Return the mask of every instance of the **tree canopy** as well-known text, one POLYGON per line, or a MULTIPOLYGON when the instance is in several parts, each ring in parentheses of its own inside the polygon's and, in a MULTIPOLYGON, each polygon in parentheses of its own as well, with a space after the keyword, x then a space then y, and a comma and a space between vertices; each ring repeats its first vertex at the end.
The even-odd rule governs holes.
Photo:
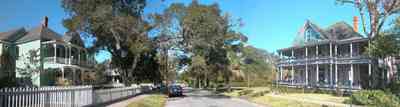
POLYGON ((112 64, 121 68, 120 72, 122 80, 125 84, 131 84, 134 80, 134 69, 136 69, 138 62, 140 62, 142 56, 145 56, 152 50, 151 41, 147 34, 152 27, 143 18, 143 10, 146 4, 146 0, 63 0, 62 5, 70 17, 64 20, 64 26, 71 32, 77 32, 82 35, 88 37, 94 37, 95 41, 93 49, 96 50, 105 50, 112 54, 112 64))

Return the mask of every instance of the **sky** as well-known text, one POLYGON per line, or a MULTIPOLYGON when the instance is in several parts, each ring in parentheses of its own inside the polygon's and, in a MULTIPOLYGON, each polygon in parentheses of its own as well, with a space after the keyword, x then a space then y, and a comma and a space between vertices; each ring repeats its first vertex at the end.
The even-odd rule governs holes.
MULTIPOLYGON (((300 29, 305 24, 306 20, 310 20, 314 23, 323 28, 325 28, 339 21, 344 21, 351 25, 352 25, 353 16, 359 15, 358 14, 357 10, 350 5, 336 5, 334 0, 198 0, 202 4, 207 4, 218 3, 222 11, 230 14, 235 19, 241 18, 244 24, 245 25, 238 30, 245 34, 249 39, 248 43, 258 48, 264 49, 270 52, 274 52, 279 49, 289 47, 300 29)), ((0 32, 2 32, 22 27, 29 29, 40 25, 44 16, 49 16, 49 27, 60 34, 64 34, 66 31, 62 24, 62 20, 66 18, 66 14, 61 6, 61 0, 2 0, 0 4, 0 32)), ((154 12, 160 12, 172 3, 177 2, 190 3, 192 0, 163 0, 165 2, 160 2, 161 0, 148 0, 147 6, 144 10, 146 14, 154 12)), ((102 61, 110 57, 110 55, 104 52, 103 52, 95 56, 98 61, 102 61)))

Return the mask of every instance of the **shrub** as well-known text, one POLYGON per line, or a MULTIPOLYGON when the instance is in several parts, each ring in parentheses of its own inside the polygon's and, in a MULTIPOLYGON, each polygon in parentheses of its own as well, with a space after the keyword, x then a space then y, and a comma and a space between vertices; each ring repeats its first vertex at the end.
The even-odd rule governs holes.
POLYGON ((345 103, 351 103, 359 105, 375 106, 380 107, 398 107, 400 106, 399 101, 400 101, 397 97, 390 93, 385 93, 384 91, 378 90, 364 90, 356 92, 349 98, 351 99, 345 100, 344 104, 345 103))
POLYGON ((399 97, 400 97, 400 81, 394 81, 392 82, 388 85, 387 90, 396 95, 399 97))
POLYGON ((0 82, 1 80, 0 85, 0 89, 6 87, 16 87, 17 86, 17 82, 16 82, 15 78, 9 76, 5 76, 5 77, 0 78, 0 82))
POLYGON ((247 95, 253 92, 253 90, 245 89, 247 90, 243 90, 239 92, 239 96, 247 95))
POLYGON ((270 92, 271 91, 265 90, 264 91, 260 91, 255 93, 251 95, 251 97, 255 97, 264 96, 264 94, 266 94, 270 92))
POLYGON ((344 93, 343 94, 343 90, 342 92, 338 86, 337 88, 336 86, 335 91, 336 96, 342 97, 344 93))

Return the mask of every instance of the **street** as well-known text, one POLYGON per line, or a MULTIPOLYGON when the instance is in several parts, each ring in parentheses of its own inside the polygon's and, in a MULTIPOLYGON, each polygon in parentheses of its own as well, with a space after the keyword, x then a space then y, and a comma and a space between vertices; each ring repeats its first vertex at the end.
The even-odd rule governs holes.
POLYGON ((217 95, 209 91, 196 89, 195 89, 188 88, 184 89, 184 96, 180 97, 176 97, 168 98, 167 102, 165 107, 262 107, 262 106, 249 102, 248 101, 236 98, 232 98, 220 95, 217 95))

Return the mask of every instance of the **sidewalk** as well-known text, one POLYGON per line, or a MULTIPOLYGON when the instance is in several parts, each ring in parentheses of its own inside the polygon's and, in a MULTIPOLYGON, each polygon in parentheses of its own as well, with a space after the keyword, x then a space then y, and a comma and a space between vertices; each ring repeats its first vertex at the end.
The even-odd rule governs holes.
POLYGON ((130 103, 136 101, 145 97, 149 95, 147 94, 141 94, 143 95, 136 96, 125 100, 121 101, 111 104, 110 104, 105 107, 125 107, 129 105, 130 103))

